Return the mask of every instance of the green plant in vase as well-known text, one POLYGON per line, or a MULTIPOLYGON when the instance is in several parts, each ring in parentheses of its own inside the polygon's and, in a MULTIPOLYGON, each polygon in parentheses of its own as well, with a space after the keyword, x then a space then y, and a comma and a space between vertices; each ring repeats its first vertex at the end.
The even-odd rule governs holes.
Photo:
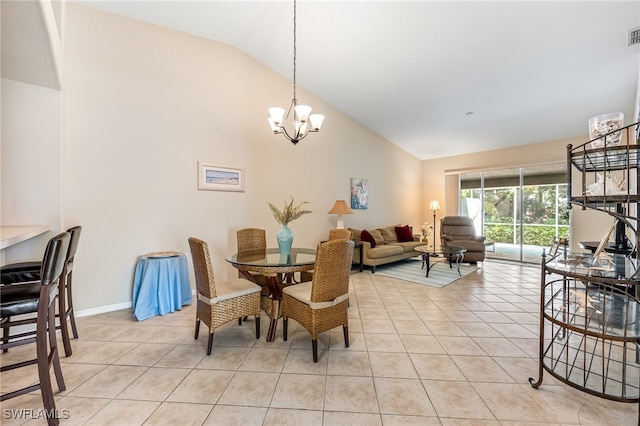
POLYGON ((268 203, 269 206, 276 220, 282 227, 277 233, 277 240, 281 255, 289 256, 294 236, 292 232, 288 227, 288 224, 293 221, 308 213, 312 213, 312 211, 303 209, 303 205, 309 202, 302 202, 297 205, 294 205, 294 198, 292 197, 289 203, 285 202, 282 210, 278 209, 274 204, 268 203))

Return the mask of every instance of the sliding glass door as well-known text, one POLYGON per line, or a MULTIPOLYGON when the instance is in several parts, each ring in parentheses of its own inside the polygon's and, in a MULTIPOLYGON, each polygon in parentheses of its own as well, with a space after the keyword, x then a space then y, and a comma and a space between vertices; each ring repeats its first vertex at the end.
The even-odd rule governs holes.
POLYGON ((566 177, 564 165, 540 166, 460 174, 460 214, 472 217, 478 233, 486 236, 487 243, 487 257, 538 263, 543 249, 548 247, 555 237, 568 237, 569 229, 569 212, 566 208, 566 177))

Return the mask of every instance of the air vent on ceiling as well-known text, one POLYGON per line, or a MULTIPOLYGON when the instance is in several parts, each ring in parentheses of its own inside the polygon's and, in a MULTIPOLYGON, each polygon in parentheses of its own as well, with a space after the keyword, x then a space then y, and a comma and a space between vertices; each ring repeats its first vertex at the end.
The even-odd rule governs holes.
POLYGON ((640 44, 640 27, 639 27, 629 31, 629 37, 628 46, 631 46, 636 44, 640 44))

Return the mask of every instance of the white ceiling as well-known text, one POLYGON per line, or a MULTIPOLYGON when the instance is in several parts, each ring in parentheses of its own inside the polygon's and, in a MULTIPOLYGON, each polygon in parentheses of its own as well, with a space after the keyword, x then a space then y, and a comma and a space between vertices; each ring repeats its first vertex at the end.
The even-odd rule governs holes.
MULTIPOLYGON (((586 135, 588 117, 604 113, 620 111, 625 113, 625 124, 632 124, 640 76, 640 45, 628 46, 628 31, 640 26, 640 1, 532 1, 496 2, 474 1, 357 1, 299 0, 297 7, 297 81, 299 85, 420 159, 427 159, 576 136, 586 135)), ((83 1, 75 2, 233 45, 288 78, 292 78, 292 51, 293 1, 83 1)), ((256 122, 268 129, 266 117, 256 117, 256 122)), ((324 126, 331 126, 331 117, 327 116, 324 126)))

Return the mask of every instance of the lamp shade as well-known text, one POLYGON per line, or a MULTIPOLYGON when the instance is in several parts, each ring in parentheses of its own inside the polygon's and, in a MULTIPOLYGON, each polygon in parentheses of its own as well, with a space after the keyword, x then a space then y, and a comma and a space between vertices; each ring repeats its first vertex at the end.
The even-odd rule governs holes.
POLYGON ((436 200, 432 200, 429 207, 429 210, 437 211, 441 209, 441 208, 438 201, 436 200))
POLYGON ((347 205, 345 200, 336 200, 334 205, 332 209, 327 213, 329 214, 352 214, 353 212, 347 205))

